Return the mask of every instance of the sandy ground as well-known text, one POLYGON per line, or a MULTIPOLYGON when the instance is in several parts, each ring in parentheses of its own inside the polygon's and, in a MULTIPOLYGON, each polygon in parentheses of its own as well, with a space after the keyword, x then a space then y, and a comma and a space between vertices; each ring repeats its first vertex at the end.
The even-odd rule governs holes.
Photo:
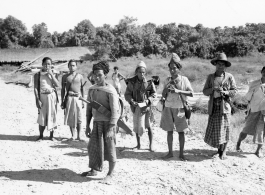
MULTIPOLYGON (((0 194, 97 194, 193 194, 214 194, 218 195, 229 194, 265 194, 265 160, 257 158, 253 153, 256 146, 244 143, 242 149, 246 152, 239 154, 235 152, 233 143, 229 143, 228 159, 223 161, 217 158, 213 159, 209 156, 215 151, 203 142, 202 134, 187 134, 185 149, 188 162, 183 162, 178 159, 178 134, 174 134, 174 157, 166 161, 159 159, 167 152, 166 133, 156 126, 160 122, 155 123, 154 142, 156 152, 151 153, 147 150, 148 146, 147 132, 143 135, 142 142, 143 150, 135 150, 129 149, 136 145, 135 137, 117 135, 117 155, 118 159, 113 181, 110 186, 99 182, 106 175, 108 168, 108 163, 104 162, 104 170, 95 178, 90 177, 84 178, 79 174, 88 170, 88 158, 86 149, 88 140, 85 136, 83 127, 82 137, 86 142, 68 142, 64 140, 70 136, 69 128, 63 125, 63 112, 59 108, 58 119, 59 128, 55 134, 57 141, 52 142, 47 139, 41 142, 34 142, 38 135, 37 112, 34 99, 33 90, 24 87, 11 84, 7 85, 0 79, 1 94, 0 99, 0 140, 1 144, 0 149, 0 194)), ((50 135, 45 131, 46 138, 50 135)))

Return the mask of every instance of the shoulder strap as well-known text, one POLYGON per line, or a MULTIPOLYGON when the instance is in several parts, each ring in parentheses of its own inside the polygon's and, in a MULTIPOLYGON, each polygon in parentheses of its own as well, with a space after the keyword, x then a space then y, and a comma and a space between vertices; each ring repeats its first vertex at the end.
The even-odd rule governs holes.
POLYGON ((66 99, 69 93, 69 91, 71 87, 73 82, 78 74, 77 72, 76 74, 73 78, 70 84, 67 89, 67 93, 66 93, 65 97, 66 99))

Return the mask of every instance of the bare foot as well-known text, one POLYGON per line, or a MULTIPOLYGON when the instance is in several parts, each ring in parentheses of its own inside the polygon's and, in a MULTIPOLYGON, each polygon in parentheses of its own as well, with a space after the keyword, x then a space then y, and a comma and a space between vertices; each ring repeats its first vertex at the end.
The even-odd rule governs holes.
POLYGON ((140 144, 139 146, 138 144, 137 146, 132 148, 132 149, 136 149, 140 150, 141 148, 140 144))
POLYGON ((164 160, 174 157, 173 156, 173 154, 171 153, 169 153, 165 156, 161 158, 164 160))
POLYGON ((226 154, 224 152, 220 157, 221 160, 226 160, 227 158, 226 154))
POLYGON ((44 140, 42 136, 40 136, 35 140, 38 141, 43 141, 44 140))
POLYGON ((259 158, 263 158, 265 156, 261 153, 263 152, 257 152, 257 150, 254 154, 259 158))
POLYGON ((97 171, 93 170, 89 170, 91 171, 84 172, 80 175, 83 177, 92 176, 96 176, 97 175, 97 171))
POLYGON ((104 184, 111 185, 111 183, 113 180, 112 175, 107 175, 100 183, 104 184))
POLYGON ((53 137, 50 137, 49 140, 51 141, 55 141, 57 140, 53 137))
POLYGON ((74 140, 73 137, 70 138, 66 140, 69 141, 69 142, 74 140))
POLYGON ((209 155, 213 158, 220 157, 220 156, 219 152, 217 152, 211 155, 209 155))
POLYGON ((78 141, 83 142, 85 141, 80 138, 76 138, 75 140, 78 141))
POLYGON ((186 162, 184 161, 188 161, 186 157, 184 155, 180 155, 179 158, 180 160, 186 162))
POLYGON ((154 152, 154 149, 152 145, 149 146, 149 151, 152 152, 154 152))

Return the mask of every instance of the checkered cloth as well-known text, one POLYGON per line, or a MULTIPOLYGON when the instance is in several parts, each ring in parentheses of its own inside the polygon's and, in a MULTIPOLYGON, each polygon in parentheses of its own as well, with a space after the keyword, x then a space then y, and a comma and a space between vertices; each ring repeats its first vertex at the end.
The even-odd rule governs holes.
POLYGON ((220 145, 225 143, 229 141, 230 123, 230 114, 221 114, 221 98, 215 98, 213 104, 213 111, 212 115, 209 116, 208 123, 205 135, 204 141, 209 145, 216 148, 219 148, 220 145))
POLYGON ((116 158, 115 137, 115 131, 116 127, 113 127, 112 131, 113 131, 114 136, 111 138, 106 138, 106 133, 109 127, 109 121, 94 121, 93 125, 93 129, 92 131, 90 140, 88 145, 89 165, 90 168, 98 171, 102 171, 103 167, 103 161, 106 160, 112 162, 116 162, 116 158))

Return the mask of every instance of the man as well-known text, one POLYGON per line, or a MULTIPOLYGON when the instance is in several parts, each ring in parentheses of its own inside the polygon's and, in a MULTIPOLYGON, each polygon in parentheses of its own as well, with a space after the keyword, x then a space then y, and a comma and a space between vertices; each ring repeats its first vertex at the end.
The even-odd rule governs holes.
POLYGON ((98 171, 102 172, 103 168, 103 164, 104 160, 109 161, 109 170, 103 182, 108 182, 112 180, 113 172, 116 164, 116 160, 115 135, 115 131, 118 119, 119 119, 120 115, 119 97, 114 87, 106 82, 106 77, 109 71, 109 66, 108 62, 102 61, 98 63, 93 65, 93 72, 95 80, 95 84, 89 88, 88 93, 87 100, 91 102, 95 101, 102 105, 106 109, 110 111, 110 115, 105 115, 101 113, 103 108, 97 109, 93 108, 91 105, 87 104, 87 117, 86 136, 90 137, 90 141, 88 145, 89 165, 90 171, 84 172, 80 175, 85 176, 96 176, 98 171), (92 117, 92 115, 94 119, 93 124, 93 129, 91 133, 90 125, 92 117))
POLYGON ((120 97, 121 95, 121 86, 120 82, 123 78, 124 79, 126 78, 118 72, 118 68, 116 65, 114 68, 114 73, 112 75, 113 85, 120 97))
POLYGON ((261 71, 261 79, 258 79, 250 83, 249 90, 245 97, 248 102, 249 102, 248 107, 248 115, 246 119, 245 127, 244 127, 242 132, 240 133, 236 148, 237 152, 242 152, 241 148, 240 147, 241 143, 247 136, 248 135, 252 135, 253 137, 253 142, 257 144, 257 148, 255 152, 255 155, 260 158, 264 157, 263 156, 261 149, 264 142, 264 136, 265 132, 264 128, 265 100, 265 67, 263 67, 261 71))
POLYGON ((84 104, 79 98, 81 95, 83 98, 83 76, 80 74, 76 73, 77 67, 77 62, 74 60, 70 60, 68 64, 68 66, 70 73, 67 74, 62 77, 62 81, 61 98, 62 102, 61 107, 66 110, 65 111, 64 124, 69 126, 70 128, 71 133, 72 137, 68 140, 71 141, 75 139, 76 131, 75 129, 77 129, 77 136, 76 140, 77 140, 81 141, 80 137, 80 133, 82 120, 82 116, 81 112, 83 107, 84 109, 84 104))
POLYGON ((127 79, 128 84, 125 93, 125 100, 130 103, 131 110, 133 113, 133 123, 135 134, 136 132, 137 146, 134 148, 140 149, 141 147, 140 138, 143 134, 146 127, 148 130, 149 141, 150 141, 149 149, 152 153, 153 149, 153 132, 150 124, 151 108, 151 104, 156 95, 156 90, 154 84, 152 81, 153 80, 147 81, 145 77, 146 75, 146 66, 145 64, 142 60, 137 66, 135 72, 135 76, 131 78, 127 79))
POLYGON ((169 151, 167 155, 162 158, 167 159, 173 157, 173 131, 176 130, 179 136, 179 157, 182 162, 188 160, 184 156, 184 150, 185 138, 184 131, 188 129, 188 124, 185 115, 183 107, 183 103, 181 97, 186 101, 186 96, 193 97, 193 90, 189 81, 187 77, 180 75, 180 71, 182 67, 179 56, 177 54, 173 53, 170 61, 168 65, 169 71, 172 77, 168 77, 164 82, 162 95, 165 100, 165 106, 162 112, 160 126, 163 130, 167 131, 167 137, 168 149, 169 151))

